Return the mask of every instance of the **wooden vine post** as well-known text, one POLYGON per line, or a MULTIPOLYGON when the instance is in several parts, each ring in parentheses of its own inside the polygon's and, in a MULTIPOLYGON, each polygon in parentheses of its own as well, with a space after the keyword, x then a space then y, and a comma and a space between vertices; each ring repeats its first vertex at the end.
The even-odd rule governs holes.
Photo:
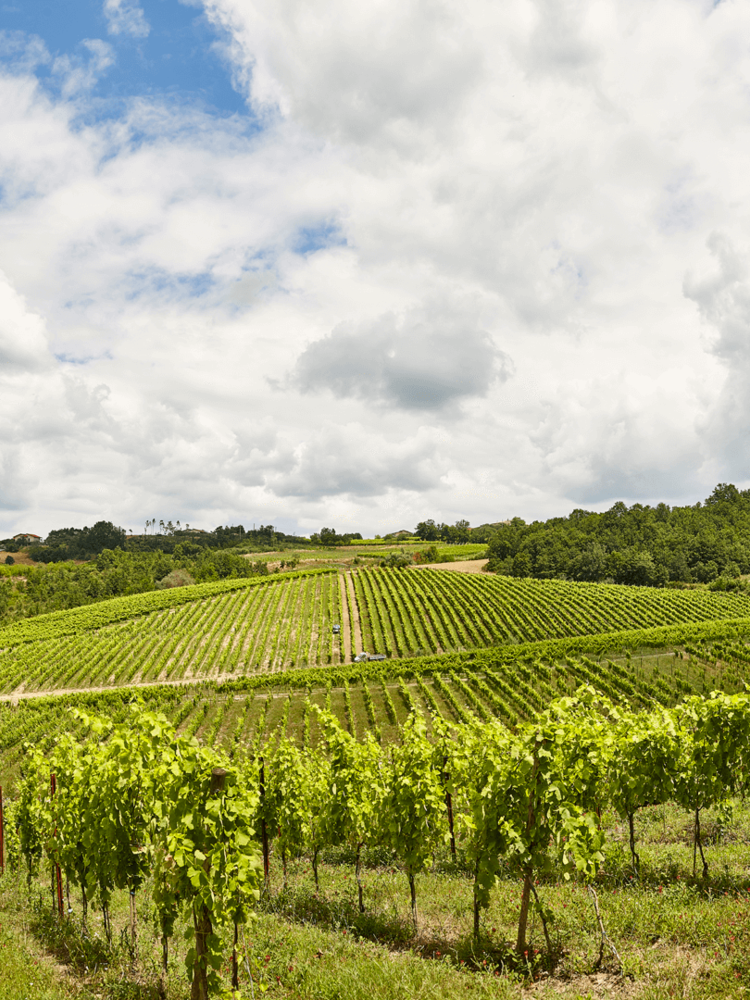
MULTIPOLYGON (((524 867, 524 879, 517 935, 516 951, 520 958, 524 958, 527 949, 526 940, 526 933, 530 900, 533 887, 533 864, 531 860, 524 867)), ((534 750, 532 771, 531 775, 526 826, 526 836, 530 854, 533 848, 535 817, 536 780, 538 765, 538 750, 539 742, 534 750)))
POLYGON ((453 862, 456 863, 456 847, 453 810, 452 795, 449 787, 450 775, 445 769, 447 765, 447 756, 443 756, 443 770, 441 775, 445 791, 445 800, 446 804, 450 839, 450 848, 453 862))
MULTIPOLYGON (((196 954, 191 991, 191 1000, 208 1000, 208 979, 207 975, 209 959, 208 939, 213 933, 213 928, 210 913, 205 903, 201 903, 198 907, 193 909, 193 913, 195 929, 195 944, 196 954)), ((227 771, 217 766, 212 771, 209 792, 209 798, 217 796, 224 790, 227 771)), ((210 869, 210 861, 207 857, 202 866, 207 873, 210 869)))
POLYGON ((261 831, 264 873, 264 887, 266 893, 270 892, 270 872, 269 851, 268 834, 264 807, 266 790, 265 789, 265 775, 264 758, 260 757, 259 782, 259 787, 261 802, 261 831))
POLYGON ((232 989, 235 993, 239 989, 238 960, 238 925, 236 919, 233 923, 233 939, 232 962, 232 989))
MULTIPOLYGON (((53 879, 56 892, 56 896, 58 916, 62 921, 64 913, 63 894, 61 868, 58 862, 55 862, 53 879)), ((53 799, 56 792, 56 776, 53 772, 50 776, 51 793, 53 799)), ((57 828, 55 828, 54 837, 57 838, 57 828)))

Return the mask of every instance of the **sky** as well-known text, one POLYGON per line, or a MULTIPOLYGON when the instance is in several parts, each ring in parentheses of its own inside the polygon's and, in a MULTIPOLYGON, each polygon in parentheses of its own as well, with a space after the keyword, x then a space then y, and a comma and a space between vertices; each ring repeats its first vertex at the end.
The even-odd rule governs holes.
POLYGON ((271 524, 303 535, 326 526, 367 535, 408 528, 427 517, 478 524, 519 516, 527 521, 625 503, 695 503, 721 482, 750 483, 750 4, 736 0, 370 0, 0 0, 0 535, 111 521, 138 532, 151 517, 199 526, 271 524))

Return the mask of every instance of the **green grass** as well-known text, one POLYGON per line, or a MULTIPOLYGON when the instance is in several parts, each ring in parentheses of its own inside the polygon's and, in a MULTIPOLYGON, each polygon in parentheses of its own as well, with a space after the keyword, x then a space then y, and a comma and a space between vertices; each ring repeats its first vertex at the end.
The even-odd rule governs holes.
MULTIPOLYGON (((74 984, 64 981, 69 977, 55 969, 53 957, 45 952, 27 928, 28 912, 28 901, 23 898, 18 888, 18 879, 7 873, 0 877, 0 995, 3 1000, 66 1000, 74 994, 74 984)), ((82 996, 76 989, 75 995, 82 996)))

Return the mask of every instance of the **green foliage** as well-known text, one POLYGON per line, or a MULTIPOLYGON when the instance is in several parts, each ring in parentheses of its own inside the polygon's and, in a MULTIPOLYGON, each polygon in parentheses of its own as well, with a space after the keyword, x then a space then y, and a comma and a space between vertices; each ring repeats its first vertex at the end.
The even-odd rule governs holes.
POLYGON ((448 544, 461 544, 469 542, 473 539, 469 523, 466 519, 459 519, 453 526, 443 523, 438 524, 432 519, 419 522, 415 529, 415 534, 423 541, 433 542, 440 540, 448 544))
POLYGON ((335 529, 324 527, 317 533, 310 534, 310 542, 315 545, 319 545, 323 547, 343 546, 348 545, 354 541, 361 540, 362 536, 360 532, 338 534, 335 529))
POLYGON ((345 846, 358 853, 363 845, 393 849, 408 876, 416 924, 416 877, 429 866, 435 848, 449 840, 448 792, 458 840, 475 873, 475 933, 502 869, 521 872, 524 886, 518 922, 518 948, 523 952, 530 895, 535 881, 545 873, 591 883, 605 860, 605 835, 598 815, 610 804, 627 817, 648 803, 675 801, 691 811, 722 805, 732 790, 744 788, 750 775, 750 694, 690 697, 674 709, 623 710, 584 686, 511 732, 497 721, 451 725, 434 716, 429 734, 420 713, 412 712, 394 744, 380 747, 370 734, 360 741, 341 728, 331 714, 315 707, 322 735, 316 750, 302 749, 287 738, 265 742, 265 796, 260 795, 259 757, 240 754, 234 763, 190 739, 176 735, 164 716, 132 707, 119 723, 75 712, 84 729, 83 741, 68 736, 27 754, 16 813, 22 853, 33 872, 43 851, 105 908, 114 887, 137 891, 148 874, 153 877, 156 924, 168 939, 181 912, 193 917, 187 961, 191 977, 205 975, 209 988, 217 988, 221 955, 217 928, 246 919, 258 895, 259 857, 256 843, 263 819, 285 855, 345 846), (51 796, 50 770, 56 775, 57 791, 51 796))
POLYGON ((153 874, 156 921, 165 940, 172 934, 177 916, 185 909, 192 913, 191 945, 186 959, 190 978, 202 977, 215 992, 219 984, 217 972, 222 961, 221 940, 214 930, 230 921, 243 922, 258 893, 259 856, 252 837, 259 796, 256 783, 248 783, 229 762, 191 740, 177 736, 165 717, 133 708, 126 722, 118 726, 94 717, 82 717, 90 736, 82 745, 65 737, 47 757, 38 749, 30 758, 22 786, 17 816, 22 851, 31 872, 38 863, 41 848, 89 898, 97 897, 105 913, 114 887, 127 888, 134 894, 148 873, 153 874), (49 775, 55 774, 56 788, 53 795, 49 775))
POLYGON ((391 569, 403 569, 413 564, 414 560, 409 553, 396 551, 391 553, 384 559, 380 563, 381 567, 385 567, 391 569))
POLYGON ((636 503, 628 509, 621 501, 602 514, 576 509, 566 518, 559 517, 526 525, 519 517, 509 523, 496 525, 488 544, 489 570, 521 577, 560 578, 594 582, 608 580, 624 584, 661 587, 669 581, 680 583, 707 583, 721 576, 733 580, 750 570, 750 490, 740 491, 730 484, 719 484, 704 504, 671 508, 662 502, 653 508, 636 503))

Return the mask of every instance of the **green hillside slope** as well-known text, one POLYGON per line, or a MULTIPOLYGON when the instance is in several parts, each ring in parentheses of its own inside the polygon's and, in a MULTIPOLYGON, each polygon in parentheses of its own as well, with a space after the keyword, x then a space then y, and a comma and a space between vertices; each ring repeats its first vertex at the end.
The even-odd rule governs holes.
POLYGON ((208 584, 123 598, 27 620, 0 631, 0 692, 32 691, 282 672, 315 665, 328 668, 348 662, 363 649, 391 657, 421 656, 547 640, 750 617, 750 599, 742 595, 701 591, 676 591, 551 581, 520 580, 441 571, 376 569, 346 575, 333 572, 311 572, 208 584), (335 635, 331 626, 341 622, 341 633, 335 635))

